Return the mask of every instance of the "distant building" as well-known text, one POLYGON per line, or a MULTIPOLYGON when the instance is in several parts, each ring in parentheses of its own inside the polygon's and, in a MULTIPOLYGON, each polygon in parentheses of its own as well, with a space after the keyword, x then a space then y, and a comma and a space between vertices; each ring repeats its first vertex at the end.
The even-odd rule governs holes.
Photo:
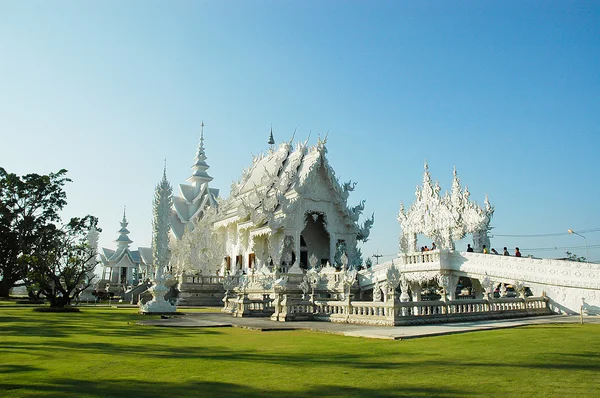
POLYGON ((102 269, 100 276, 99 288, 104 288, 108 283, 110 286, 110 290, 117 290, 116 287, 122 287, 124 291, 128 286, 135 285, 149 277, 151 271, 152 259, 152 252, 151 248, 139 247, 138 250, 130 250, 130 246, 132 242, 128 236, 130 232, 127 228, 128 223, 124 211, 118 238, 114 241, 118 244, 116 250, 106 248, 102 248, 100 252, 100 258, 102 269))

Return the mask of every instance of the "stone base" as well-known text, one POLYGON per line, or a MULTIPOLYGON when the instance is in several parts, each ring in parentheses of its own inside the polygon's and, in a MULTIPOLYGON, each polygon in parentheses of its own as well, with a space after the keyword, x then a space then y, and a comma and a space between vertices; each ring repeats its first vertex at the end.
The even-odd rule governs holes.
POLYGON ((179 291, 178 301, 179 305, 190 306, 221 306, 223 297, 224 299, 225 291, 222 284, 204 284, 182 283, 179 287, 180 293, 179 291))
POLYGON ((155 314, 159 315, 168 314, 172 314, 176 313, 176 308, 177 307, 166 301, 158 301, 152 300, 140 306, 140 313, 147 314, 155 314))

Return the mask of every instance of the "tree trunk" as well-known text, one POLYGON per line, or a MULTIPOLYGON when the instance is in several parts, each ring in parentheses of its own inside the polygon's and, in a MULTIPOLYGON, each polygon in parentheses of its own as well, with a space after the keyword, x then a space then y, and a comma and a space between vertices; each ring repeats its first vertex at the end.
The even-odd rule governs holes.
POLYGON ((15 281, 14 281, 10 279, 5 276, 0 282, 0 297, 8 298, 10 293, 11 288, 14 286, 15 281))
POLYGON ((63 308, 68 304, 70 300, 68 296, 62 296, 60 297, 49 297, 50 301, 50 307, 57 308, 63 308))

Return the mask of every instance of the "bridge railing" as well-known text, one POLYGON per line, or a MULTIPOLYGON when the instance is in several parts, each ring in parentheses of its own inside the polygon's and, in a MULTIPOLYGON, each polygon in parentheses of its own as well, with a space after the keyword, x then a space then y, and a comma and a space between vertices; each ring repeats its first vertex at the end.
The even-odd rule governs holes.
POLYGON ((404 253, 399 256, 405 264, 416 264, 423 263, 440 262, 440 251, 436 249, 437 250, 426 251, 422 252, 408 253, 404 253))

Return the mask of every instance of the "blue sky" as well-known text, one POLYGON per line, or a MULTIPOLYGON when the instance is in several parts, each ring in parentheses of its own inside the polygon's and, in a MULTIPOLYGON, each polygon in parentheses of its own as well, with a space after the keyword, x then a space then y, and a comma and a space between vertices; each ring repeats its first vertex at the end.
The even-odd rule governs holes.
POLYGON ((566 249, 585 256, 584 241, 565 230, 585 231, 591 260, 600 261, 600 189, 598 185, 600 136, 600 1, 563 1, 454 2, 442 1, 226 1, 100 1, 0 1, 0 166, 18 174, 47 173, 66 167, 74 182, 68 186, 69 204, 63 216, 93 214, 100 218, 102 246, 112 247, 125 204, 134 246, 151 244, 151 201, 166 158, 168 178, 175 188, 189 176, 203 120, 205 124, 205 142, 213 183, 227 197, 230 185, 251 162, 251 155, 266 150, 270 125, 278 142, 289 139, 296 128, 296 140, 328 135, 328 156, 340 179, 359 181, 349 205, 366 198, 365 214, 376 213, 371 238, 362 249, 366 256, 378 251, 388 259, 398 251, 399 226, 396 219, 400 201, 410 206, 427 158, 433 178, 440 181, 443 191, 450 189, 453 166, 474 200, 482 203, 486 193, 495 207, 493 248, 520 246, 525 254, 560 258, 566 249), (544 237, 507 237, 501 235, 564 234, 544 237))

